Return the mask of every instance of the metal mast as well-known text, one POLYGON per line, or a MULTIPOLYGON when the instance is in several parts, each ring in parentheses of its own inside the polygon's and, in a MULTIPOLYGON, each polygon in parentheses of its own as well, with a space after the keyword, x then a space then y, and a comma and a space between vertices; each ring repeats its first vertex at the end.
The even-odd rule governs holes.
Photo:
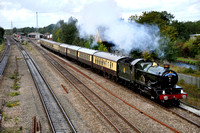
POLYGON ((38 30, 38 12, 36 12, 36 39, 39 39, 38 30))
POLYGON ((13 24, 11 20, 11 29, 13 29, 13 24))

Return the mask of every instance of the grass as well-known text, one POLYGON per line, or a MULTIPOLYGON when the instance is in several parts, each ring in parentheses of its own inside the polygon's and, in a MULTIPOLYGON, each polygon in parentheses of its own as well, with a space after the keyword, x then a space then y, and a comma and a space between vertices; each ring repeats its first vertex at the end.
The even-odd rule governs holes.
POLYGON ((32 48, 30 44, 25 41, 22 43, 22 44, 27 47, 28 50, 32 50, 32 48))
POLYGON ((15 71, 14 72, 10 78, 12 79, 16 79, 14 78, 19 76, 19 73, 15 71))
POLYGON ((20 95, 20 92, 14 92, 12 93, 7 93, 7 95, 12 96, 16 96, 20 95))
POLYGON ((19 83, 15 83, 17 84, 13 83, 13 85, 11 87, 12 89, 17 90, 20 88, 19 85, 19 83))
POLYGON ((198 64, 198 60, 193 59, 191 58, 187 58, 179 57, 178 56, 177 61, 183 62, 194 65, 198 64))
POLYGON ((14 72, 10 78, 12 79, 16 79, 16 83, 12 83, 14 84, 10 87, 15 90, 16 90, 20 88, 19 85, 18 81, 22 78, 18 78, 19 74, 18 72, 14 71, 14 72))
POLYGON ((198 88, 195 86, 190 84, 184 83, 186 82, 182 79, 178 82, 178 86, 179 84, 182 88, 183 86, 184 93, 185 91, 188 95, 187 99, 181 100, 189 104, 200 108, 200 88, 198 88))
POLYGON ((6 102, 6 107, 12 108, 10 107, 18 106, 19 105, 19 101, 17 100, 15 101, 10 101, 6 102))
POLYGON ((11 120, 13 118, 10 116, 8 116, 4 113, 2 113, 2 116, 5 122, 6 121, 11 120))
POLYGON ((2 52, 4 48, 4 44, 3 42, 0 46, 0 52, 2 52))
POLYGON ((171 65, 170 68, 176 72, 179 73, 181 73, 189 75, 196 77, 200 77, 200 71, 194 70, 191 68, 180 67, 171 65))

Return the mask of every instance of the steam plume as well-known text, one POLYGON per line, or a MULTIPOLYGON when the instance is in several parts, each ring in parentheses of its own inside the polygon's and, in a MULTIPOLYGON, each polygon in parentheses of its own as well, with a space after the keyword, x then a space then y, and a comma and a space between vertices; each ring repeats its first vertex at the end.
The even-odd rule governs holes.
POLYGON ((130 50, 134 49, 147 50, 145 49, 152 50, 158 47, 159 43, 157 42, 160 40, 159 33, 159 28, 156 26, 139 24, 135 22, 129 23, 131 22, 125 22, 124 20, 120 19, 121 13, 119 8, 114 0, 103 0, 105 1, 94 2, 96 3, 87 4, 80 12, 80 17, 78 23, 80 35, 81 38, 87 37, 90 35, 96 36, 99 27, 103 27, 103 39, 109 42, 111 42, 115 44, 118 49, 122 49, 126 51, 127 53, 131 51, 130 50))

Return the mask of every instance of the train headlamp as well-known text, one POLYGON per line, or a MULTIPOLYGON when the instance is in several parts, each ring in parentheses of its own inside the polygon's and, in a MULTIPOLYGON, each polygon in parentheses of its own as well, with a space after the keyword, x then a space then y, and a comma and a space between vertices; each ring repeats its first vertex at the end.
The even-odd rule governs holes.
POLYGON ((165 90, 164 91, 163 89, 162 94, 165 95, 165 90))
POLYGON ((181 94, 184 93, 183 90, 181 90, 181 94))

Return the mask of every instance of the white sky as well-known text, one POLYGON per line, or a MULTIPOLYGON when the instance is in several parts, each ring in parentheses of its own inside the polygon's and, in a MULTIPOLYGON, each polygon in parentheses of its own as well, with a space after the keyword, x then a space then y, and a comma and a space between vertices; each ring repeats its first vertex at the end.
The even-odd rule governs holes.
MULTIPOLYGON (((88 4, 92 3, 96 1, 106 1, 104 0, 0 0, 0 27, 7 29, 11 29, 11 20, 14 27, 20 28, 25 27, 36 27, 36 12, 38 12, 39 27, 42 27, 57 23, 59 20, 63 20, 67 21, 70 16, 75 16, 78 20, 79 16, 79 13, 84 6, 88 4)), ((109 0, 111 1, 115 1, 121 10, 121 17, 126 19, 130 16, 135 14, 140 15, 145 11, 166 11, 174 15, 176 20, 181 21, 196 21, 200 20, 200 0, 109 0)), ((103 6, 102 9, 103 11, 103 6)))

